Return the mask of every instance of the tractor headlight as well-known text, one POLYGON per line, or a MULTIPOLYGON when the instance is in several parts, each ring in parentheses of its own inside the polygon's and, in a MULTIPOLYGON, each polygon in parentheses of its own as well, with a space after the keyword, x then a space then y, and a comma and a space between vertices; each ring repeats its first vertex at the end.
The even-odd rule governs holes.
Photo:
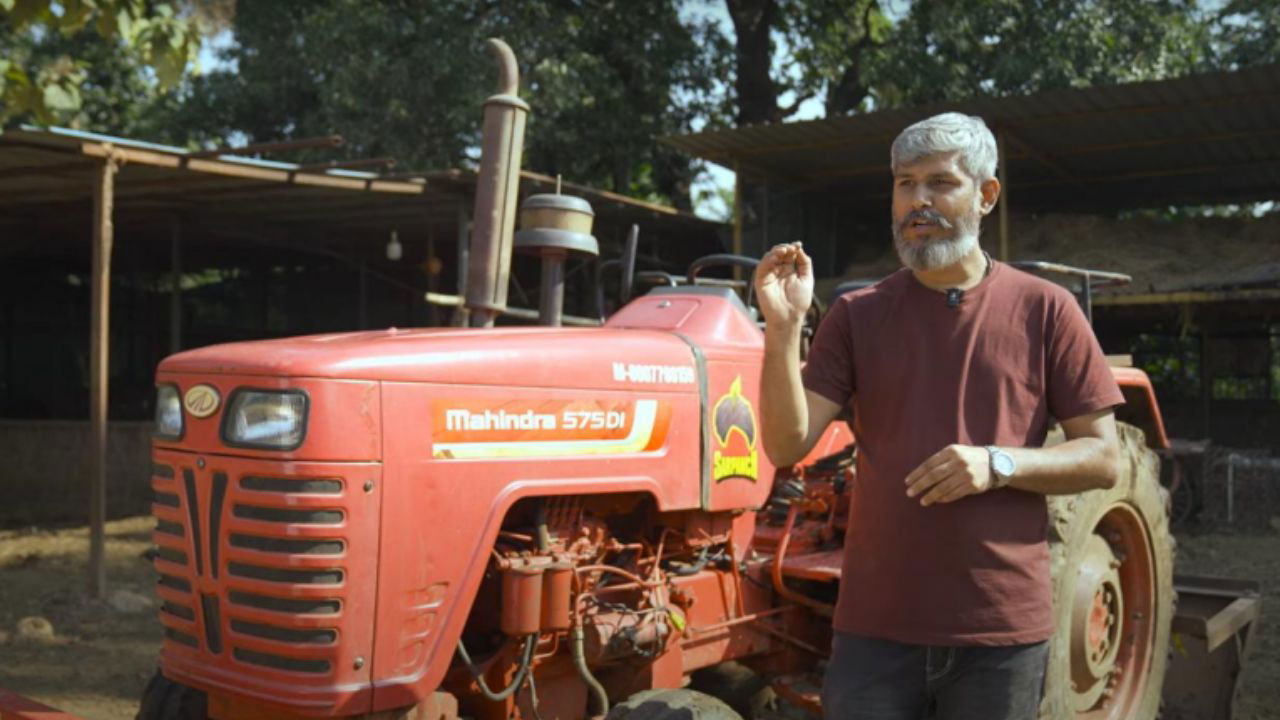
POLYGON ((183 417, 181 401, 177 387, 173 385, 159 385, 157 389, 157 398, 155 412, 155 434, 161 438, 173 440, 180 439, 183 434, 183 417))
POLYGON ((301 446, 305 433, 307 420, 308 400, 307 395, 299 391, 278 391, 241 389, 234 392, 224 416, 223 428, 223 439, 228 445, 275 450, 291 450, 301 446))

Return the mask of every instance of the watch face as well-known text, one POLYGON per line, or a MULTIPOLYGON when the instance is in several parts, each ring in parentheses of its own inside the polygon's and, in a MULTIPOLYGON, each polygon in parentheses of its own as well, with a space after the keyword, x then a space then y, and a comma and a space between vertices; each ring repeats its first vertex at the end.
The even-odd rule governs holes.
POLYGON ((1007 477, 1012 475, 1015 469, 1015 464, 1013 458, 1008 454, 1001 452, 997 452, 992 454, 992 467, 999 475, 1007 477))

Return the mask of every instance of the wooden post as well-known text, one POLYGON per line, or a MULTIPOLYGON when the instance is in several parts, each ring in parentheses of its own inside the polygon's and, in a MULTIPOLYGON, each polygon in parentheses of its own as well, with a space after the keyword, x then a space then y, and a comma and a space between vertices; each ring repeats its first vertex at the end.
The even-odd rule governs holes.
POLYGON ((104 598, 106 590, 104 556, 109 363, 110 339, 110 289, 113 224, 114 181, 117 170, 117 160, 108 144, 106 155, 99 165, 97 180, 94 190, 94 217, 92 263, 92 309, 90 343, 91 366, 90 387, 90 475, 89 479, 90 503, 89 594, 94 599, 104 598))
POLYGON ((1009 201, 1008 158, 1006 151, 1005 135, 1003 131, 999 131, 997 135, 998 151, 998 178, 1001 190, 998 202, 999 222, 999 259, 1006 262, 1010 260, 1009 237, 1009 219, 1008 215, 1009 201))
POLYGON ((180 216, 175 215, 172 219, 171 227, 170 250, 171 258, 170 280, 169 353, 173 354, 182 351, 182 341, 181 279, 182 275, 181 252, 181 238, 182 222, 180 216))
POLYGON ((743 219, 742 205, 743 199, 743 192, 740 169, 735 161, 734 169, 735 173, 733 202, 732 253, 741 255, 743 247, 742 231, 743 219))
POLYGON ((12 388, 16 387, 13 357, 14 353, 15 325, 15 293, 6 288, 2 297, 5 326, 4 355, 3 361, 4 369, 4 380, 7 388, 12 388))
POLYGON ((1211 339, 1207 330, 1202 330, 1200 334, 1201 345, 1200 356, 1201 404, 1202 402, 1201 419, 1202 437, 1206 439, 1212 439, 1212 426, 1211 417, 1213 394, 1213 381, 1214 377, 1212 364, 1211 339))
MULTIPOLYGON (((734 188, 733 226, 732 233, 732 254, 741 255, 743 251, 743 213, 742 204, 744 199, 743 186, 739 164, 735 162, 734 169, 735 173, 734 188)), ((735 265, 732 270, 732 276, 734 280, 741 280, 741 269, 735 265)))
MULTIPOLYGON (((435 242, 435 226, 428 223, 427 231, 426 254, 425 267, 427 274, 426 286, 429 293, 438 292, 435 273, 433 271, 433 263, 436 257, 435 242)), ((426 325, 431 326, 438 326, 438 311, 435 303, 426 303, 427 314, 426 325)))
POLYGON ((358 273, 359 277, 358 322, 358 329, 363 330, 368 329, 368 277, 367 262, 362 258, 359 263, 358 273))
MULTIPOLYGON (((457 243, 457 295, 462 298, 466 297, 469 260, 470 238, 469 226, 470 222, 470 215, 468 211, 468 197, 459 195, 455 216, 457 243)), ((456 327, 468 327, 470 314, 465 305, 459 305, 454 311, 451 324, 456 327)))
POLYGON ((770 247, 769 233, 770 215, 770 190, 767 178, 762 184, 763 191, 762 208, 762 238, 760 256, 763 257, 764 253, 768 251, 770 247))

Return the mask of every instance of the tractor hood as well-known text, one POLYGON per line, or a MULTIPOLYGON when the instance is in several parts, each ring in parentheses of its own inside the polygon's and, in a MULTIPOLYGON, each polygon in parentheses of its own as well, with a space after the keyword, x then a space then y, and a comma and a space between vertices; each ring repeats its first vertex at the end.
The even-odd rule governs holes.
POLYGON ((161 374, 218 374, 248 376, 418 382, 483 385, 518 385, 526 387, 597 388, 636 384, 673 389, 694 389, 697 381, 692 348, 673 333, 648 330, 585 328, 535 328, 486 329, 393 329, 222 344, 178 353, 163 360, 158 368, 161 374))

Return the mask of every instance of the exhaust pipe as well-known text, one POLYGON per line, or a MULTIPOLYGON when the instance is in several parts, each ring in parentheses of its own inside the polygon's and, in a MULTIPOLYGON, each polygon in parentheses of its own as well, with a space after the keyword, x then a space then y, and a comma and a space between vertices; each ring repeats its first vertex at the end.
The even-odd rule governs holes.
POLYGON ((475 327, 492 327, 496 316, 506 309, 513 237, 519 191, 520 165, 529 105, 518 97, 519 72, 513 50, 502 40, 490 38, 486 44, 499 65, 499 82, 496 94, 485 100, 480 168, 476 188, 465 305, 471 316, 470 324, 475 327))

